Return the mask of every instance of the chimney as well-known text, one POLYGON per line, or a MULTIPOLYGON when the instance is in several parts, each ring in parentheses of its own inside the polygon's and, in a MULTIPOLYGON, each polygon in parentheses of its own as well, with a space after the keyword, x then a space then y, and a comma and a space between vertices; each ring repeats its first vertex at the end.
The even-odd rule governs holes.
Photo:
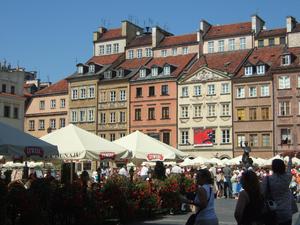
POLYGON ((93 35, 93 41, 97 41, 102 35, 102 34, 106 32, 108 30, 104 27, 100 27, 99 26, 98 31, 94 32, 93 35))
POLYGON ((102 34, 106 32, 107 30, 107 28, 103 27, 99 27, 98 30, 99 33, 102 34))
POLYGON ((296 19, 294 17, 290 16, 289 15, 286 19, 286 26, 287 32, 292 32, 292 31, 295 27, 297 23, 296 19))
POLYGON ((163 40, 164 37, 174 35, 164 30, 157 26, 152 28, 152 46, 153 48, 157 47, 159 43, 163 40))
POLYGON ((265 23, 265 21, 261 19, 258 15, 253 15, 251 18, 252 28, 252 32, 253 30, 256 36, 260 31, 264 29, 265 23))
POLYGON ((200 31, 204 32, 202 33, 205 34, 207 32, 212 25, 207 22, 208 21, 202 20, 200 22, 200 31))
POLYGON ((122 28, 121 34, 122 32, 122 37, 126 37, 126 42, 128 43, 136 37, 138 32, 141 34, 143 33, 143 29, 140 27, 126 20, 124 20, 123 22, 122 20, 122 24, 121 28, 122 28))

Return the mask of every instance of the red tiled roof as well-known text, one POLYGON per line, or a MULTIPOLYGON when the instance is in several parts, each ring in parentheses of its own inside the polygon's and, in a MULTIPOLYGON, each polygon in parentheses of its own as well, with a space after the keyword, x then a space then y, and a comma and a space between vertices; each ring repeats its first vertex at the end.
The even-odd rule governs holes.
POLYGON ((238 36, 249 34, 253 33, 252 32, 251 22, 243 22, 245 23, 230 24, 226 25, 212 26, 205 35, 204 38, 206 40, 221 38, 225 37, 238 36))
POLYGON ((279 56, 277 60, 274 64, 273 68, 278 69, 285 69, 296 68, 300 68, 300 47, 295 47, 291 48, 282 48, 281 54, 279 56), (290 65, 286 65, 282 66, 281 63, 281 58, 284 53, 291 53, 292 57, 291 58, 291 63, 290 65))
POLYGON ((35 95, 38 95, 53 94, 67 92, 68 90, 68 83, 66 79, 65 79, 58 81, 59 82, 53 84, 48 87, 45 88, 41 90, 36 92, 35 95))
POLYGON ((0 96, 9 97, 13 97, 19 99, 25 99, 23 98, 25 97, 14 94, 2 92, 0 92, 0 96))
POLYGON ((176 36, 169 36, 165 37, 159 45, 158 48, 163 48, 173 46, 181 45, 185 45, 190 43, 194 43, 197 42, 197 34, 195 33, 191 34, 188 34, 176 36))
POLYGON ((151 59, 152 58, 136 58, 134 59, 128 59, 123 62, 123 63, 118 66, 118 68, 129 69, 137 69, 141 67, 142 66, 146 65, 151 59))
POLYGON ((113 63, 123 55, 122 53, 118 54, 109 55, 99 56, 94 56, 86 62, 88 63, 93 62, 100 65, 108 65, 113 63))
POLYGON ((263 30, 258 34, 257 38, 273 37, 276 36, 285 36, 286 34, 286 28, 280 28, 276 29, 268 30, 263 30))
POLYGON ((145 46, 149 45, 152 46, 152 35, 150 34, 145 34, 138 36, 128 44, 126 48, 128 49, 129 48, 141 46, 145 46))
POLYGON ((105 41, 109 40, 122 38, 122 30, 121 28, 118 28, 114 29, 110 29, 103 33, 102 36, 96 41, 105 41))

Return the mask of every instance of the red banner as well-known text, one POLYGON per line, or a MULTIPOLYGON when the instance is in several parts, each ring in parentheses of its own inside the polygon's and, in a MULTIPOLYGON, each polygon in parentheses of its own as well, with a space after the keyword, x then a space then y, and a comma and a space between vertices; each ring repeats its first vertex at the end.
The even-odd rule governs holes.
POLYGON ((199 146, 212 146, 213 144, 213 131, 212 129, 194 128, 194 145, 199 146))
POLYGON ((151 154, 147 154, 147 159, 150 161, 157 161, 155 160, 163 161, 163 155, 161 154, 149 153, 151 154))
POLYGON ((33 146, 27 146, 29 147, 25 147, 24 152, 26 156, 26 157, 35 156, 43 157, 44 156, 44 152, 42 148, 33 146))
POLYGON ((103 152, 102 154, 101 152, 99 156, 100 160, 109 159, 114 160, 116 156, 117 155, 113 152, 103 152))

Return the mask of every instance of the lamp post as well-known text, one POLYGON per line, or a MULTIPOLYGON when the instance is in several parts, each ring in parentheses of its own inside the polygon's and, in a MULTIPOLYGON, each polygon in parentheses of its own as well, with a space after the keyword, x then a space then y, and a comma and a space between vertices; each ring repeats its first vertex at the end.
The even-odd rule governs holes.
POLYGON ((242 140, 240 143, 240 147, 242 148, 244 152, 242 158, 242 162, 245 168, 246 167, 247 169, 252 166, 253 162, 253 161, 250 157, 251 147, 248 146, 248 142, 246 141, 244 142, 244 146, 243 144, 242 140))

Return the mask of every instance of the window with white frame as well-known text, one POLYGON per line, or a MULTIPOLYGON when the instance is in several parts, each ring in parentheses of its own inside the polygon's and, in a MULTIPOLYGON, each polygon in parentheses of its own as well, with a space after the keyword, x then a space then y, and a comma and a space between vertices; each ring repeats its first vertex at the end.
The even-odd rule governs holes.
POLYGON ((60 118, 60 128, 65 127, 66 123, 65 118, 60 118))
POLYGON ((100 115, 100 124, 105 124, 106 122, 106 114, 103 112, 101 112, 100 115))
POLYGON ((184 144, 189 144, 189 131, 181 131, 181 144, 186 145, 184 144))
POLYGON ((111 112, 110 115, 110 123, 115 123, 116 121, 116 112, 111 112))
POLYGON ((39 120, 39 130, 44 130, 45 128, 45 120, 39 120))
POLYGON ((291 144, 292 142, 291 130, 288 128, 284 128, 280 129, 281 140, 281 144, 291 144))
POLYGON ((249 143, 250 147, 257 147, 258 145, 258 135, 256 134, 250 134, 249 137, 249 143))
POLYGON ((157 67, 153 67, 152 69, 151 67, 151 75, 153 76, 157 76, 158 74, 158 68, 157 67))
POLYGON ((284 66, 292 64, 291 63, 291 57, 288 53, 287 55, 283 55, 282 58, 282 65, 284 66))
POLYGON ((146 57, 152 57, 152 49, 150 48, 146 48, 146 57))
POLYGON ((79 112, 79 121, 82 122, 86 121, 86 110, 85 109, 81 109, 79 112))
POLYGON ((33 120, 29 120, 29 131, 34 131, 35 129, 35 121, 33 120))
POLYGON ((188 47, 182 47, 182 54, 188 54, 188 47))
POLYGON ((170 66, 164 66, 163 71, 164 75, 170 75, 170 70, 171 72, 170 66))
POLYGON ((142 58, 142 49, 137 49, 137 58, 142 58))
POLYGON ((252 75, 253 73, 253 67, 251 66, 246 66, 245 69, 245 75, 252 75))
POLYGON ((222 94, 226 94, 230 93, 230 90, 229 83, 222 83, 221 88, 221 92, 222 94))
POLYGON ((116 138, 116 137, 115 133, 111 133, 110 136, 110 141, 114 141, 116 138))
POLYGON ((238 87, 237 90, 237 98, 244 98, 245 96, 245 88, 243 87, 238 87))
POLYGON ((95 65, 93 64, 91 65, 89 65, 89 73, 95 73, 95 65))
POLYGON ((39 108, 40 110, 44 110, 45 108, 45 101, 43 100, 42 99, 39 103, 39 108))
POLYGON ((60 99, 60 108, 65 108, 66 104, 66 103, 65 99, 60 99))
POLYGON ((201 86, 199 85, 195 86, 194 87, 194 95, 197 96, 201 96, 201 86))
POLYGON ((95 96, 95 87, 94 86, 90 86, 89 88, 88 86, 88 97, 90 98, 94 98, 95 96))
POLYGON ((104 49, 104 45, 100 45, 99 48, 99 55, 104 55, 105 53, 104 49))
POLYGON ((119 51, 119 45, 120 44, 117 43, 113 44, 113 51, 114 53, 118 53, 119 51))
POLYGON ((257 88, 255 87, 249 87, 249 97, 256 97, 257 95, 257 88))
POLYGON ((100 94, 100 100, 101 104, 102 102, 106 102, 106 92, 105 91, 101 91, 100 94))
POLYGON ((106 134, 100 134, 100 137, 105 139, 106 138, 106 134))
POLYGON ((167 51, 168 50, 165 49, 161 50, 161 55, 162 57, 166 57, 167 55, 167 51))
POLYGON ((88 118, 87 120, 91 122, 94 121, 94 109, 89 109, 87 110, 88 116, 87 114, 88 118))
POLYGON ((262 146, 265 147, 270 146, 270 134, 262 134, 262 146))
POLYGON ((189 116, 188 110, 188 106, 181 106, 181 118, 188 118, 189 116))
POLYGON ((280 89, 289 89, 290 87, 290 77, 288 76, 281 76, 278 78, 279 88, 280 89))
POLYGON ((291 114, 290 109, 290 102, 288 101, 280 101, 279 104, 279 115, 282 116, 287 116, 291 114))
POLYGON ((240 38, 240 49, 243 50, 241 49, 246 49, 246 38, 242 37, 244 38, 240 38))
POLYGON ((182 97, 188 97, 189 95, 188 91, 188 87, 182 87, 182 97))
POLYGON ((50 107, 51 109, 55 109, 56 107, 56 101, 57 100, 54 99, 50 100, 50 107))
POLYGON ((230 114, 230 104, 228 103, 223 103, 222 106, 222 116, 229 116, 230 114))
POLYGON ((229 47, 230 52, 231 51, 234 51, 235 49, 235 39, 229 39, 229 42, 228 40, 229 43, 228 42, 229 47))
POLYGON ((78 66, 77 70, 78 69, 77 73, 78 72, 79 74, 83 74, 83 66, 78 66))
POLYGON ((107 44, 106 47, 106 54, 111 54, 111 49, 112 51, 111 47, 112 49, 111 44, 107 44))
POLYGON ((224 52, 224 40, 219 40, 218 43, 218 52, 224 52))
POLYGON ((208 44, 208 53, 213 53, 214 51, 214 42, 213 41, 209 41, 208 44))
POLYGON ((74 88, 73 88, 71 92, 71 94, 72 92, 71 99, 75 99, 73 100, 78 99, 78 89, 74 88))
POLYGON ((263 97, 270 96, 269 85, 262 85, 261 88, 261 96, 263 97))
POLYGON ((116 91, 110 91, 110 100, 111 102, 115 102, 116 100, 116 91))
POLYGON ((72 110, 71 113, 71 122, 77 122, 78 120, 77 111, 76 110, 72 110))
POLYGON ((120 101, 125 101, 126 99, 126 91, 124 90, 120 90, 120 101))
POLYGON ((122 123, 126 122, 126 116, 125 112, 120 112, 119 117, 120 115, 119 122, 122 123))
POLYGON ((144 68, 140 69, 139 74, 139 75, 141 78, 146 77, 146 70, 147 69, 144 68))
POLYGON ((80 99, 85 99, 86 97, 86 88, 80 88, 80 99))
POLYGON ((201 117, 202 115, 202 106, 200 105, 194 105, 194 117, 201 117))
POLYGON ((223 130, 222 131, 222 143, 230 143, 230 129, 225 129, 223 130))
POLYGON ((210 95, 215 95, 215 85, 213 84, 209 84, 208 86, 208 90, 207 94, 210 95))
POLYGON ((237 136, 237 146, 242 147, 246 146, 245 145, 245 141, 246 141, 245 135, 239 134, 237 136))
POLYGON ((50 119, 50 128, 52 129, 56 129, 56 119, 50 119))
POLYGON ((133 59, 134 57, 134 51, 132 50, 128 50, 128 59, 133 59))
POLYGON ((172 50, 172 54, 173 56, 177 55, 177 48, 173 48, 172 50))
POLYGON ((207 106, 208 112, 208 116, 211 117, 216 116, 216 105, 214 104, 208 104, 207 106))
POLYGON ((126 136, 126 133, 120 133, 119 137, 120 135, 120 139, 121 138, 126 136))
POLYGON ((257 66, 256 67, 256 73, 260 75, 266 74, 265 73, 265 65, 259 65, 257 66))

